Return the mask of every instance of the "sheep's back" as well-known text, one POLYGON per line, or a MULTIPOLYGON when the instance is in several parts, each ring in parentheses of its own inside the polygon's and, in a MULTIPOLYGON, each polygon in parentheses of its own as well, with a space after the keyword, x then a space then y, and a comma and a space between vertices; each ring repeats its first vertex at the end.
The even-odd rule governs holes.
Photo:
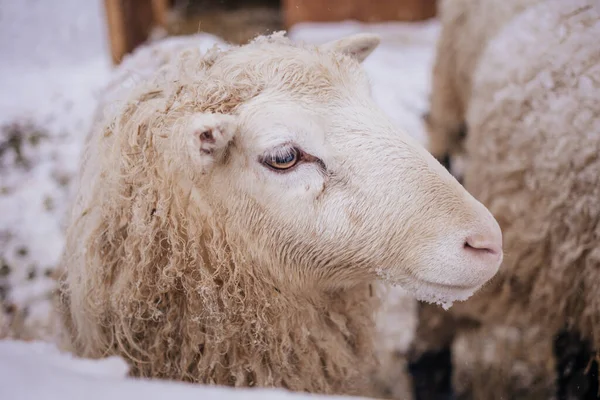
MULTIPOLYGON (((600 321, 600 186, 600 56, 600 4, 591 0, 552 0, 529 9, 509 23, 491 43, 483 55, 476 73, 467 117, 469 129, 466 146, 470 159, 465 178, 466 188, 490 209, 503 228, 505 245, 505 261, 493 282, 467 303, 454 306, 458 313, 470 313, 489 320, 519 320, 544 323, 549 329, 577 319, 581 330, 590 335, 594 321, 600 321)), ((600 345, 600 330, 597 326, 594 341, 600 345)))
POLYGON ((482 54, 490 42, 505 24, 528 7, 544 0, 446 0, 441 3, 440 11, 442 30, 437 54, 442 56, 438 62, 444 64, 444 68, 451 67, 451 77, 453 85, 457 92, 457 99, 466 106, 470 98, 473 75, 482 54))

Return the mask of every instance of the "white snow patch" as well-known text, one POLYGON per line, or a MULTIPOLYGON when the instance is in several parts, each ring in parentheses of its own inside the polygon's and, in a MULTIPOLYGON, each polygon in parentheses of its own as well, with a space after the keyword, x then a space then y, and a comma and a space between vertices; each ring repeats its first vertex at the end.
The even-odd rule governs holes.
POLYGON ((349 397, 322 396, 288 392, 280 389, 237 389, 221 387, 188 384, 168 381, 127 378, 128 366, 119 356, 96 360, 76 358, 67 353, 62 353, 52 344, 37 342, 30 343, 4 340, 0 342, 0 398, 17 400, 24 399, 67 400, 106 400, 128 400, 140 398, 146 400, 162 400, 172 398, 180 400, 243 400, 282 400, 357 399, 349 397))

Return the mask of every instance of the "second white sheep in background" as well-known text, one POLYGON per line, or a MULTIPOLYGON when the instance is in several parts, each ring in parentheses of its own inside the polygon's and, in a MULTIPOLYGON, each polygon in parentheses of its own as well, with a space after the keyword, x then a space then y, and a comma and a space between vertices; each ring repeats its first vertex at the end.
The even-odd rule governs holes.
POLYGON ((469 391, 478 398, 548 398, 555 385, 559 396, 595 396, 598 388, 598 366, 593 349, 600 350, 600 113, 600 2, 591 0, 559 0, 537 1, 510 0, 478 1, 446 0, 442 9, 443 26, 434 74, 431 110, 427 118, 431 136, 431 152, 440 159, 449 158, 451 168, 463 149, 466 155, 462 172, 465 187, 491 210, 500 223, 504 233, 506 256, 499 273, 488 286, 468 301, 454 306, 452 320, 428 307, 422 307, 421 330, 427 331, 439 325, 438 343, 431 337, 431 348, 440 348, 454 340, 455 385, 461 391, 469 391), (457 339, 447 330, 463 319, 484 325, 480 330, 459 331, 457 339), (466 126, 466 138, 459 139, 460 125, 466 126))

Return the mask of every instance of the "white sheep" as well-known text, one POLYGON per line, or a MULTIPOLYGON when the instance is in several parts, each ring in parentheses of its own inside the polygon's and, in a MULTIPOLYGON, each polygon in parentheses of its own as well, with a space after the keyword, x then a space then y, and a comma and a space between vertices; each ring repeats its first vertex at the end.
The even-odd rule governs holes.
POLYGON ((104 108, 87 142, 64 253, 63 308, 71 348, 77 355, 95 358, 117 353, 129 361, 134 375, 234 386, 269 386, 321 393, 373 394, 370 376, 375 364, 374 324, 379 302, 376 284, 379 279, 403 286, 425 301, 449 302, 466 299, 495 274, 502 258, 502 235, 496 220, 422 146, 395 127, 371 99, 369 84, 360 64, 380 41, 371 34, 356 35, 319 46, 295 44, 278 34, 225 50, 213 49, 205 54, 192 47, 166 60, 153 74, 145 75, 110 101, 123 100, 104 108))

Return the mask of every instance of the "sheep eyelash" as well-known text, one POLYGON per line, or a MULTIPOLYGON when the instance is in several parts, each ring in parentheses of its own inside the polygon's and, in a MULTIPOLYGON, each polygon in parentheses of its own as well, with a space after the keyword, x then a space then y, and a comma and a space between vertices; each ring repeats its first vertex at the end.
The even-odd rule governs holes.
POLYGON ((277 147, 268 153, 260 157, 259 162, 272 171, 283 174, 291 172, 296 169, 300 165, 306 163, 314 163, 319 167, 319 171, 325 175, 329 173, 324 162, 319 158, 306 152, 297 146, 290 144, 277 147), (298 157, 298 162, 292 167, 286 170, 281 170, 271 167, 267 162, 267 161, 276 157, 285 157, 290 155, 295 151, 298 157))
POLYGON ((302 150, 295 146, 282 146, 275 148, 269 155, 265 157, 265 160, 269 159, 270 157, 274 158, 279 157, 286 157, 295 153, 299 156, 299 160, 304 152, 302 150))

